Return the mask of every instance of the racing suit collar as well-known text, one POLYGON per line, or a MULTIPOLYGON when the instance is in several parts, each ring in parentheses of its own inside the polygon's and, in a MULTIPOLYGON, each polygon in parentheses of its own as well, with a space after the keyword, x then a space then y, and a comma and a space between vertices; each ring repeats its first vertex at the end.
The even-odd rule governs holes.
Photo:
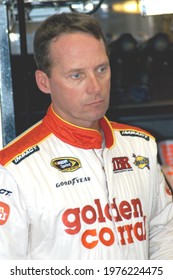
MULTIPOLYGON (((53 109, 51 105, 48 109, 47 113, 43 120, 43 121, 49 130, 50 129, 52 133, 64 142, 76 147, 86 149, 101 149, 102 147, 102 137, 101 133, 96 130, 92 129, 89 129, 77 126, 72 124, 65 121, 56 114, 53 109)), ((99 120, 100 126, 104 134, 105 138, 106 147, 109 148, 114 144, 114 137, 112 128, 110 123, 106 117, 105 116, 99 120)))

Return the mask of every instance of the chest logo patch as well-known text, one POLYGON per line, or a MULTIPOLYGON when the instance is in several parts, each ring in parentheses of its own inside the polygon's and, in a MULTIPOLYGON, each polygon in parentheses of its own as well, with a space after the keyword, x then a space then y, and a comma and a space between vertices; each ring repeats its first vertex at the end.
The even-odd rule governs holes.
POLYGON ((124 157, 116 157, 112 158, 113 170, 114 173, 124 172, 125 171, 133 171, 133 170, 129 162, 129 158, 126 156, 122 156, 124 157))
POLYGON ((134 163, 138 168, 142 169, 146 167, 149 169, 150 169, 149 163, 149 159, 145 157, 138 155, 137 157, 134 153, 133 156, 135 159, 134 163))
POLYGON ((57 169, 62 172, 73 172, 79 169, 80 167, 81 169, 81 163, 79 159, 72 157, 61 157, 53 159, 51 161, 51 166, 55 167, 57 169))

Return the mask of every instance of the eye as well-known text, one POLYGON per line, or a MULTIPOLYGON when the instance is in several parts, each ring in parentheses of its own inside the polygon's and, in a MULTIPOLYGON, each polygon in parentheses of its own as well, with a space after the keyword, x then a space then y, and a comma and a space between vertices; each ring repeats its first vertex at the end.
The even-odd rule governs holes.
POLYGON ((99 66, 97 70, 98 73, 101 74, 105 73, 107 68, 105 65, 101 65, 103 66, 99 66))
POLYGON ((78 72, 73 73, 71 76, 73 79, 80 79, 82 74, 78 72))

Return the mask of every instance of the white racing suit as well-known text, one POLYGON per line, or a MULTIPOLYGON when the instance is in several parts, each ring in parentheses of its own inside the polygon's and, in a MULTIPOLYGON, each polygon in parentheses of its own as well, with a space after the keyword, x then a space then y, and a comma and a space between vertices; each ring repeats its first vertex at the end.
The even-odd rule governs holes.
POLYGON ((0 168, 0 259, 25 259, 98 260, 122 259, 126 260, 143 259, 173 259, 173 208, 171 192, 167 188, 161 171, 157 161, 157 146, 154 138, 148 133, 138 128, 113 122, 109 122, 106 117, 100 120, 103 135, 97 131, 83 128, 72 125, 58 117, 50 106, 46 115, 43 120, 21 135, 0 152, 0 162, 6 169, 0 168))

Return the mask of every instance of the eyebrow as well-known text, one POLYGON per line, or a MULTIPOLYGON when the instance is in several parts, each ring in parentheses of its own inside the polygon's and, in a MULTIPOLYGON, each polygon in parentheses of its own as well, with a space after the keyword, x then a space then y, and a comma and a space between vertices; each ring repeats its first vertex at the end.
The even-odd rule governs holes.
MULTIPOLYGON (((82 67, 80 68, 72 68, 64 72, 67 73, 65 74, 76 72, 80 72, 85 70, 84 66, 82 69, 82 67)), ((102 63, 101 63, 94 68, 96 69, 102 66, 109 66, 109 60, 108 62, 106 61, 102 63)))

